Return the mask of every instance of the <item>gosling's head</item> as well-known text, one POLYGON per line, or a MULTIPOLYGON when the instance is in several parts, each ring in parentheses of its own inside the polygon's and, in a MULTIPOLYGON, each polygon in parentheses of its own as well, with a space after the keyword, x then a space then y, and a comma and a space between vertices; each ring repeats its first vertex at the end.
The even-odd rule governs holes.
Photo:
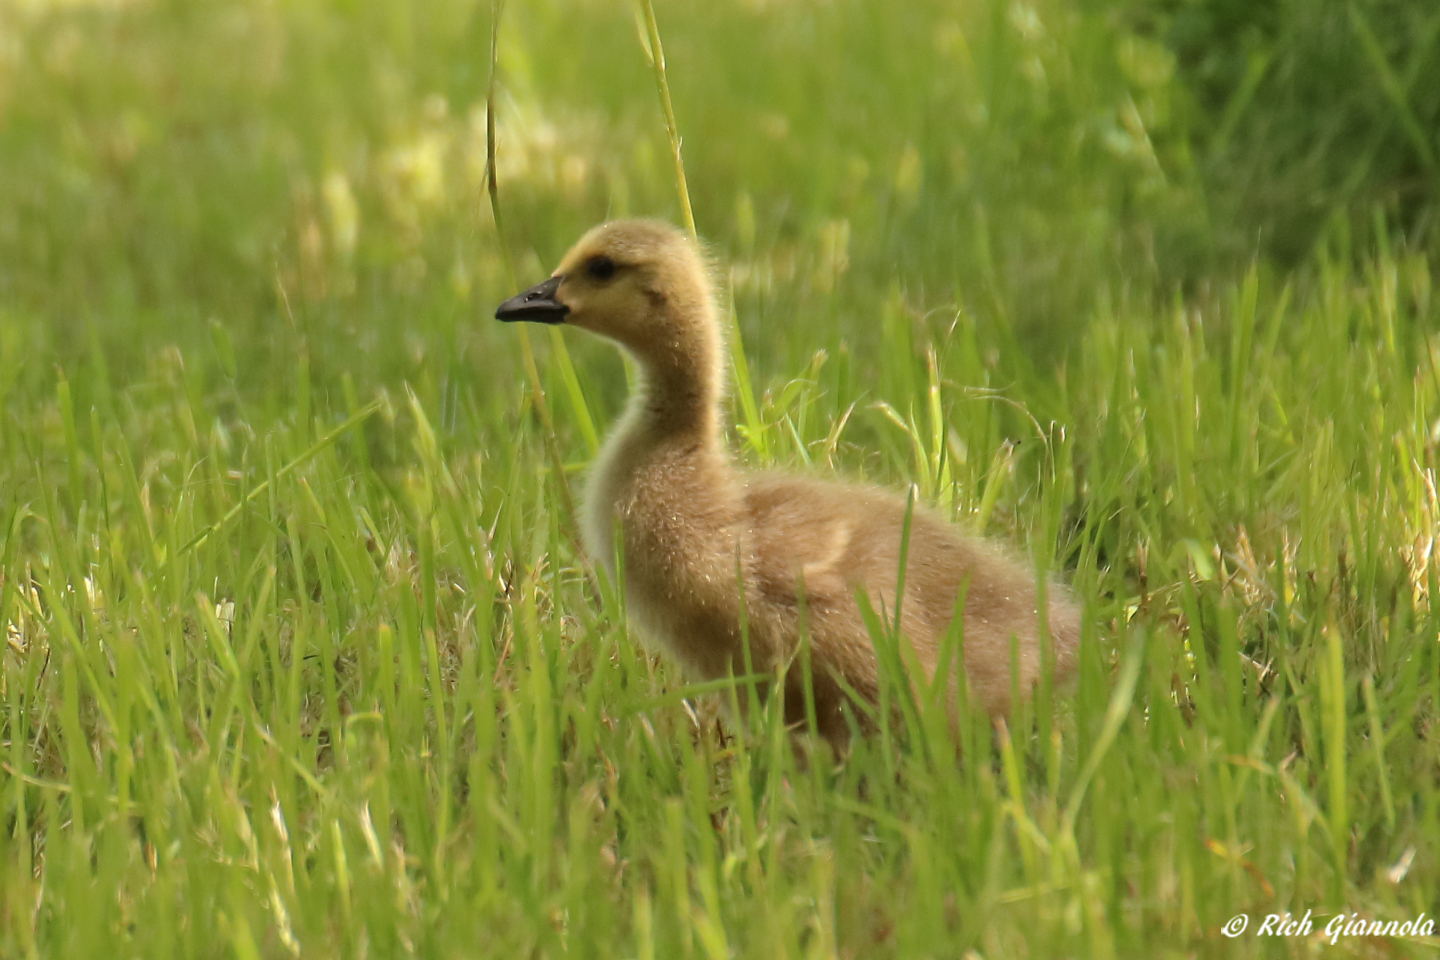
POLYGON ((549 279, 501 303, 495 317, 503 321, 531 321, 568 324, 611 338, 641 356, 672 350, 700 336, 708 340, 714 331, 709 285, 702 256, 687 235, 669 224, 651 220, 617 220, 593 228, 572 247, 549 279))

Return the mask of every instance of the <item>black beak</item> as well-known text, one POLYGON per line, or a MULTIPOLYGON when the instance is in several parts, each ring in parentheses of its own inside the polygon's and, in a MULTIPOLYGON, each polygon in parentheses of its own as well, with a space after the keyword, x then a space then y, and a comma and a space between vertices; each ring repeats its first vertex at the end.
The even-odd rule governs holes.
POLYGON ((556 299, 556 294, 562 278, 555 276, 501 303, 495 313, 496 319, 507 322, 522 321, 532 321, 553 324, 562 323, 570 308, 556 299))

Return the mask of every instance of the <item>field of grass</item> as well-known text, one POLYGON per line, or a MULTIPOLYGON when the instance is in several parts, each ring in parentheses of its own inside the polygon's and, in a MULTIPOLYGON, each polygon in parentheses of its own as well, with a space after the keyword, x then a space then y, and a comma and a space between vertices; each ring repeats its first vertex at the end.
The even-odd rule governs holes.
POLYGON ((719 718, 726 690, 693 687, 628 635, 623 600, 577 551, 573 508, 584 467, 625 396, 625 369, 607 345, 491 321, 497 301, 541 277, 582 229, 610 214, 679 215, 674 168, 636 15, 620 0, 508 4, 498 31, 498 233, 484 183, 492 8, 481 1, 15 0, 0 5, 0 845, 0 957, 988 957, 1434 956, 1440 937, 1326 935, 1332 915, 1403 921, 1440 914, 1440 463, 1440 293, 1436 293, 1440 16, 1425 2, 1364 0, 1325 14, 1269 3, 1251 28, 1223 19, 1226 3, 784 0, 657 5, 696 220, 725 276, 738 336, 731 439, 742 461, 909 485, 971 530, 1016 541, 1085 599, 1088 626, 1078 683, 1040 696, 998 731, 972 717, 958 764, 925 705, 841 762, 797 765, 773 710, 739 729, 719 718), (1313 915, 1310 937, 1256 937, 1265 914, 1313 915))

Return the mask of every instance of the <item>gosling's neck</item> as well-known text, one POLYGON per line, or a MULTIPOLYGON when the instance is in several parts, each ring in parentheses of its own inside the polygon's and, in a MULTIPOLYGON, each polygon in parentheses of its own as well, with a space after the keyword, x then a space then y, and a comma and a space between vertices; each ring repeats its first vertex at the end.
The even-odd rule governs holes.
POLYGON ((586 540, 591 553, 613 574, 613 536, 617 516, 637 520, 639 515, 653 512, 671 518, 726 506, 736 493, 722 437, 720 415, 725 355, 717 330, 711 326, 700 335, 640 345, 621 344, 637 363, 638 380, 625 412, 612 431, 593 468, 586 490, 586 540))
POLYGON ((646 344, 643 350, 628 349, 638 368, 638 381, 628 405, 624 426, 635 439, 657 444, 678 442, 695 444, 707 450, 721 450, 720 408, 723 395, 724 349, 712 327, 701 336, 668 342, 646 344))

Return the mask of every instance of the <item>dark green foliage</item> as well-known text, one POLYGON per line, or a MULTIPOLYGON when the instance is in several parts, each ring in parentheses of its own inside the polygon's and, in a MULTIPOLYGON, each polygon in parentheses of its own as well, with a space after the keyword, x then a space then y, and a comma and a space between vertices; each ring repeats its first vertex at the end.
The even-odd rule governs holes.
POLYGON ((1217 239, 1230 254, 1244 256, 1258 248, 1290 266, 1309 254, 1328 219, 1366 217, 1375 206, 1384 210, 1390 229, 1433 245, 1435 208, 1440 199, 1440 8, 1428 0, 1352 0, 1318 3, 1303 0, 1165 0, 1127 4, 1123 9, 1135 30, 1162 43, 1175 55, 1177 84, 1191 106, 1176 134, 1196 157, 1199 178, 1221 234, 1217 239))

